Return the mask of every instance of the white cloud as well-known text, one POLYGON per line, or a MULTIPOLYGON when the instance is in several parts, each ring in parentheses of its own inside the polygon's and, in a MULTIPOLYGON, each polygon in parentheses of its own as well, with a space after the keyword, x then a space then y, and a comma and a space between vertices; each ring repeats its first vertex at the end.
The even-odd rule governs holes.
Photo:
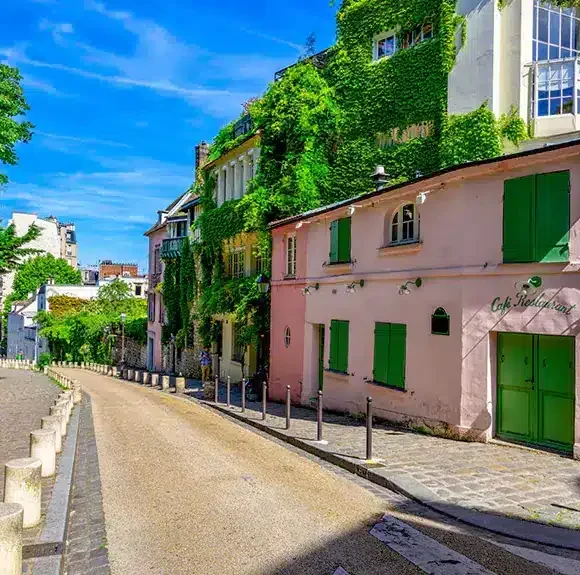
POLYGON ((247 34, 262 38, 272 42, 288 46, 301 53, 304 51, 304 46, 278 37, 262 33, 258 31, 250 29, 245 28, 241 28, 241 31, 247 34))
POLYGON ((66 22, 62 23, 53 22, 45 18, 40 21, 39 25, 39 29, 45 31, 50 31, 55 42, 55 43, 63 45, 64 41, 64 36, 69 35, 74 33, 74 29, 72 24, 66 22))
POLYGON ((87 138, 49 133, 41 131, 36 131, 34 133, 48 138, 86 144, 93 144, 117 147, 131 148, 128 144, 109 140, 105 140, 93 138, 87 138))
POLYGON ((59 90, 54 86, 50 83, 39 79, 32 76, 28 74, 22 74, 22 78, 21 85, 27 88, 43 92, 47 94, 52 95, 58 97, 70 97, 72 96, 59 90))

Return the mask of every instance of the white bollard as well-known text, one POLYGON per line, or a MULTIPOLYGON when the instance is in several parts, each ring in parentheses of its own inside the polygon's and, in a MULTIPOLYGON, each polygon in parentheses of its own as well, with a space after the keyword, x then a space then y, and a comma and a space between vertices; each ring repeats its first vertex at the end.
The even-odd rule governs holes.
POLYGON ((61 453, 62 449, 62 434, 61 421, 60 417, 56 416, 49 416, 41 418, 41 428, 55 431, 55 453, 61 453))
POLYGON ((23 458, 9 461, 5 465, 4 498, 4 503, 17 503, 21 504, 24 510, 23 517, 23 525, 24 529, 36 526, 41 521, 41 460, 32 458, 23 458))
POLYGON ((55 474, 56 466, 56 431, 53 429, 41 429, 30 432, 30 449, 29 456, 40 460, 42 465, 41 470, 41 477, 50 477, 55 474))
POLYGON ((67 425, 70 419, 68 401, 65 399, 56 399, 55 402, 55 406, 62 406, 64 409, 64 414, 66 421, 67 425))
POLYGON ((54 406, 50 407, 50 416, 56 416, 61 418, 60 422, 61 424, 61 436, 66 435, 66 428, 67 424, 66 413, 66 407, 60 406, 54 406))
POLYGON ((79 404, 82 400, 82 388, 79 383, 77 385, 73 387, 73 403, 75 404, 79 404))
POLYGON ((23 509, 22 505, 15 503, 0 503, 0 575, 22 575, 22 549, 23 527, 23 509))

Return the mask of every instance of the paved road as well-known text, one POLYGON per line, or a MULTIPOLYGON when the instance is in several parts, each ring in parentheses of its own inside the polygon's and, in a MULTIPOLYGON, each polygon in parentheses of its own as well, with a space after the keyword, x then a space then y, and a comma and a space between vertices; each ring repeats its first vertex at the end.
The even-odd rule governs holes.
MULTIPOLYGON (((557 572, 541 564, 553 565, 553 556, 524 549, 519 555, 504 542, 503 548, 470 530, 447 522, 420 507, 377 487, 364 488, 361 478, 354 480, 329 470, 310 457, 306 457, 193 403, 169 395, 88 372, 74 372, 91 397, 101 477, 109 554, 113 574, 203 574, 302 575, 306 574, 393 575, 429 573, 445 575, 532 574, 545 575, 557 572)), ((559 573, 580 572, 576 556, 562 557, 559 573)))

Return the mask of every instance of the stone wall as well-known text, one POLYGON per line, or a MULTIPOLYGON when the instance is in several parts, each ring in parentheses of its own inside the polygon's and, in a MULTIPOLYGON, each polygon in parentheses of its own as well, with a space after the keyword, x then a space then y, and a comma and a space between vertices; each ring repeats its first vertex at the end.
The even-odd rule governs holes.
MULTIPOLYGON (((200 350, 199 346, 194 346, 193 348, 182 350, 178 350, 176 354, 175 373, 184 377, 195 379, 201 379, 201 368, 199 358, 200 350)), ((163 369, 165 373, 171 373, 173 366, 171 356, 171 346, 166 344, 163 348, 163 369)))
MULTIPOLYGON (((143 370, 147 369, 147 347, 128 338, 125 338, 125 363, 127 367, 130 367, 143 370)), ((116 338, 116 345, 112 352, 113 360, 113 364, 119 365, 122 359, 121 338, 116 338)))

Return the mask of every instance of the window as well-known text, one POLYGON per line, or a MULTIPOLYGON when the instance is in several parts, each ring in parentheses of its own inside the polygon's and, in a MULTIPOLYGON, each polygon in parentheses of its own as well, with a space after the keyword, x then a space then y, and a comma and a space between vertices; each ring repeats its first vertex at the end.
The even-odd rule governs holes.
POLYGON ((161 294, 159 297, 159 322, 160 324, 164 324, 164 315, 165 317, 163 302, 161 294))
POLYGON ((397 40, 395 32, 391 31, 380 34, 375 37, 373 41, 373 60, 378 60, 392 56, 397 51, 397 40))
POLYGON ((291 235, 286 238, 286 277, 296 277, 296 235, 291 235))
POLYGON ((254 253, 254 264, 255 274, 257 275, 261 274, 264 270, 264 260, 262 255, 256 251, 254 253))
POLYGON ((330 348, 329 369, 336 372, 347 373, 348 367, 349 335, 349 322, 341 320, 332 320, 330 328, 331 333, 330 340, 330 348))
POLYGON ((329 258, 331 264, 342 263, 351 263, 351 218, 347 217, 331 222, 330 230, 331 234, 330 243, 330 251, 329 258))
POLYGON ((231 252, 230 252, 228 260, 228 270, 230 277, 235 278, 240 278, 245 276, 245 252, 244 248, 239 248, 231 252))
POLYGON ((406 337, 407 327, 405 324, 383 323, 375 323, 373 380, 378 383, 397 388, 405 389, 406 349, 406 337))
POLYGON ((286 326, 285 328, 284 339, 285 347, 288 348, 290 347, 291 341, 291 331, 289 326, 286 326))
POLYGON ((141 296, 142 292, 142 286, 140 285, 136 285, 135 288, 135 295, 137 296, 141 296))
POLYGON ((232 359, 238 362, 243 363, 245 352, 245 346, 241 342, 241 337, 240 329, 236 326, 232 326, 232 359))
POLYGON ((503 263, 548 262, 566 262, 569 258, 570 214, 570 171, 557 172, 533 175, 505 181, 503 203, 503 263))
POLYGON ((148 318, 150 322, 154 322, 155 320, 155 294, 150 294, 148 298, 149 310, 148 318))
POLYGON ((431 318, 431 333, 434 335, 441 335, 450 336, 450 317, 444 308, 438 307, 434 313, 431 318))
POLYGON ((539 61, 575 57, 580 54, 580 20, 574 8, 563 8, 552 6, 548 3, 541 0, 534 0, 533 43, 533 61, 539 61))
POLYGON ((419 232, 420 224, 418 211, 416 205, 411 203, 400 206, 392 215, 390 233, 390 244, 399 244, 410 243, 419 241, 419 232))
POLYGON ((152 273, 157 274, 161 273, 161 269, 160 246, 156 246, 154 249, 154 269, 152 273))
POLYGON ((541 117, 546 116, 551 116, 574 113, 574 69, 575 65, 574 61, 565 62, 550 64, 538 65, 536 78, 537 86, 534 92, 537 98, 535 105, 537 108, 537 116, 541 117))
POLYGON ((433 38, 433 24, 423 24, 418 26, 413 30, 405 33, 403 37, 403 48, 409 48, 423 41, 428 39, 433 38))

